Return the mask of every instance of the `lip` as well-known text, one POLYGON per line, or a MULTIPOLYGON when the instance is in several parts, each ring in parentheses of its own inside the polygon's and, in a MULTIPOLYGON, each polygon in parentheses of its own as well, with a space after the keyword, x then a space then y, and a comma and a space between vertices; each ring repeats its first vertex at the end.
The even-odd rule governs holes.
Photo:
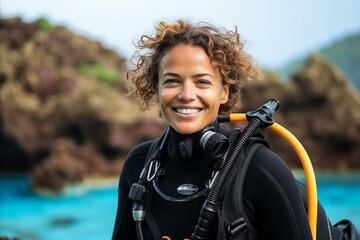
POLYGON ((175 112, 179 114, 188 115, 192 115, 197 114, 203 110, 203 108, 191 106, 177 106, 172 108, 174 112, 175 112), (178 111, 178 110, 182 110, 183 111, 178 111))
POLYGON ((196 107, 182 106, 172 107, 173 112, 179 117, 185 119, 191 119, 197 116, 202 112, 203 108, 196 107), (179 109, 188 109, 189 112, 180 112, 176 110, 179 109), (189 109, 193 110, 197 110, 192 112, 191 112, 189 109))
POLYGON ((199 113, 201 110, 202 109, 186 108, 175 108, 177 109, 172 109, 177 113, 188 115, 199 113))

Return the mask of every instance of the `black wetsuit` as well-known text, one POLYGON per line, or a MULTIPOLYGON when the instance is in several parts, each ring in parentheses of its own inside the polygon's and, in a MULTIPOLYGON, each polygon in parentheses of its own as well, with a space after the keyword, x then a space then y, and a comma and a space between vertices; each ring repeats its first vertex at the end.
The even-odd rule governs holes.
MULTIPOLYGON (((256 224, 260 239, 285 239, 290 240, 294 239, 305 240, 311 239, 311 235, 305 208, 298 190, 296 181, 289 168, 282 159, 266 147, 260 147, 254 154, 247 173, 244 185, 244 193, 245 211, 256 216, 256 224)), ((185 197, 176 191, 181 184, 191 184, 197 186, 199 191, 203 189, 213 170, 214 162, 196 143, 194 147, 192 157, 188 159, 181 157, 179 150, 179 142, 185 137, 172 130, 168 144, 166 157, 162 162, 162 166, 166 171, 164 175, 159 177, 158 184, 161 190, 168 195, 175 197, 185 197)), ((173 240, 190 239, 195 226, 199 217, 200 210, 205 198, 201 197, 189 202, 179 203, 170 202, 163 199, 154 191, 153 199, 151 205, 151 211, 163 236, 168 236, 173 240)), ((130 240, 137 239, 135 224, 132 218, 132 200, 127 197, 132 184, 137 182, 149 149, 151 142, 146 142, 135 147, 129 154, 124 166, 120 177, 118 207, 113 235, 113 239, 130 240)), ((207 239, 216 239, 216 227, 210 229, 207 239)), ((153 239, 145 223, 144 225, 144 239, 153 239)), ((230 132, 223 127, 216 126, 224 135, 229 136, 230 132)))

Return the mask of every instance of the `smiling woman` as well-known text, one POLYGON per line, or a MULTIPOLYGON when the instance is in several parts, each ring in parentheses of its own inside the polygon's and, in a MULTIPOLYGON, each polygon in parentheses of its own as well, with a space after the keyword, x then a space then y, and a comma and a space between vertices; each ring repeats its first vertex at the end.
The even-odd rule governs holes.
MULTIPOLYGON (((181 20, 173 22, 161 22, 156 26, 154 35, 143 35, 138 43, 139 50, 135 53, 135 69, 130 70, 127 75, 133 86, 133 91, 139 99, 140 107, 144 110, 149 109, 152 102, 156 102, 160 109, 160 114, 169 127, 161 138, 149 141, 136 146, 128 155, 120 177, 118 207, 113 235, 113 239, 191 239, 195 240, 236 239, 313 239, 311 230, 309 226, 305 201, 301 194, 301 189, 289 168, 279 156, 269 149, 264 137, 259 133, 255 134, 258 141, 257 148, 249 143, 240 154, 241 147, 235 155, 241 136, 248 133, 245 129, 242 135, 239 129, 231 130, 220 124, 217 118, 218 114, 227 114, 238 110, 241 105, 240 88, 247 80, 259 79, 262 75, 252 58, 245 52, 238 33, 204 23, 194 24, 181 20), (246 172, 228 171, 233 178, 228 179, 234 184, 221 190, 220 202, 211 203, 206 196, 212 196, 212 190, 218 187, 216 180, 222 178, 222 173, 228 166, 223 162, 230 159, 242 162, 247 159, 249 164, 246 172), (229 213, 223 209, 230 202, 235 204, 229 213), (235 215, 235 221, 229 221, 229 215, 235 215), (243 209, 241 213, 233 210, 238 208, 243 209), (226 196, 239 196, 243 196, 233 199, 226 196), (207 142, 213 145, 208 148, 207 142)), ((317 239, 328 240, 333 232, 324 212, 319 211, 321 216, 317 223, 319 229, 317 239)), ((262 107, 269 109, 276 100, 270 104, 262 107)))

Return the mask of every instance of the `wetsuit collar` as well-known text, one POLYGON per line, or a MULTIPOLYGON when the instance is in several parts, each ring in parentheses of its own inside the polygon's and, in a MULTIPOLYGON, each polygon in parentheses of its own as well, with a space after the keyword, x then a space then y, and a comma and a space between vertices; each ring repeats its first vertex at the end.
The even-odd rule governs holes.
MULTIPOLYGON (((167 149, 168 151, 169 159, 182 167, 189 168, 199 168, 208 167, 209 165, 214 166, 214 160, 204 151, 199 142, 200 138, 200 132, 195 133, 187 135, 181 134, 171 127, 170 128, 170 138, 167 149), (189 153, 184 153, 184 151, 187 152, 189 153)), ((213 128, 214 126, 215 131, 219 132, 221 128, 220 129, 220 125, 217 121, 212 124, 213 128)))

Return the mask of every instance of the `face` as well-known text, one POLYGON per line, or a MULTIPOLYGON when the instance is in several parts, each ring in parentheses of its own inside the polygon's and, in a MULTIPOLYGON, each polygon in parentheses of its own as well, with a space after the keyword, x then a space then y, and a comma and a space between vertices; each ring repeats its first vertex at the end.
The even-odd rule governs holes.
POLYGON ((216 119, 220 105, 226 103, 228 99, 229 87, 227 84, 222 84, 221 75, 218 68, 212 65, 208 56, 202 48, 188 45, 179 45, 170 49, 161 60, 159 66, 158 87, 160 108, 162 115, 169 125, 182 134, 191 134, 199 131, 206 126, 214 122, 216 119))

